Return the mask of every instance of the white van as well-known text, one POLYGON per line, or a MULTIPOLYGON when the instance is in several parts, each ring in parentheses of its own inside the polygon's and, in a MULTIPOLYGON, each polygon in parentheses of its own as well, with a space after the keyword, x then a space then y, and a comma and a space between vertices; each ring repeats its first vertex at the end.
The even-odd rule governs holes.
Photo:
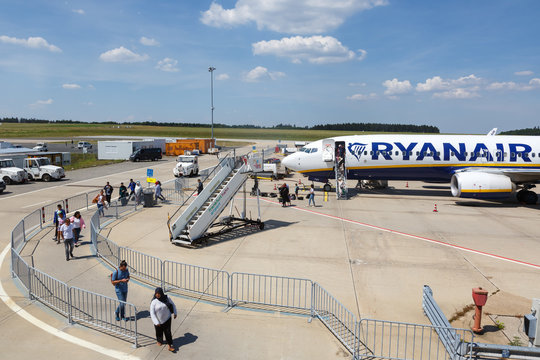
POLYGON ((92 144, 88 142, 84 141, 79 141, 77 146, 79 150, 80 149, 86 148, 88 149, 92 149, 92 144))

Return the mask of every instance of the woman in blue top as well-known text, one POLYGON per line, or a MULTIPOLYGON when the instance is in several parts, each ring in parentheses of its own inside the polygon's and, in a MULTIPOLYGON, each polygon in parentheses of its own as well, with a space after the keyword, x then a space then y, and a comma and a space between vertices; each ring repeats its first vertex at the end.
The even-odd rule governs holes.
POLYGON ((116 317, 116 321, 120 321, 121 318, 126 321, 129 319, 125 317, 125 303, 127 300, 128 284, 130 277, 129 271, 127 269, 127 262, 124 260, 122 260, 117 270, 114 271, 111 275, 111 283, 115 286, 115 290, 118 300, 120 300, 120 303, 115 312, 116 317))

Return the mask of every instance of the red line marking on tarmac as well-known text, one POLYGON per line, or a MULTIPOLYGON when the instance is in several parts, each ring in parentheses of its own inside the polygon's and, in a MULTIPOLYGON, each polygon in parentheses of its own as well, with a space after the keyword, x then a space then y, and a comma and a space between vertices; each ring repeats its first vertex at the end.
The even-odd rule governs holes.
MULTIPOLYGON (((493 258, 537 269, 540 269, 540 265, 527 262, 515 259, 482 251, 469 248, 462 246, 424 237, 406 233, 361 222, 319 212, 313 210, 296 207, 291 207, 292 209, 306 212, 329 218, 346 222, 370 228, 403 236, 432 243, 468 252, 493 258)), ((280 204, 278 202, 267 199, 260 199, 266 202, 276 204, 280 204)))

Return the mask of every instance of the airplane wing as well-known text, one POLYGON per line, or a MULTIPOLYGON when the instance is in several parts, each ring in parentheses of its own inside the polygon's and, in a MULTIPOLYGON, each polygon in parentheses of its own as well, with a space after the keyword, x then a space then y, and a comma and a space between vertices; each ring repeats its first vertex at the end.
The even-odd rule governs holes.
POLYGON ((497 174, 503 174, 509 177, 511 181, 517 184, 524 183, 540 183, 540 169, 508 168, 464 168, 455 172, 481 172, 497 174))

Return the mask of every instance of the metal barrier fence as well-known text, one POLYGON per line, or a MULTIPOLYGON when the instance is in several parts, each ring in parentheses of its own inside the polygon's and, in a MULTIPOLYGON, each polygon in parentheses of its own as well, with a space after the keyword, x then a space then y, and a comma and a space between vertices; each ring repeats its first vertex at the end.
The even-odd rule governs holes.
POLYGON ((71 309, 69 295, 69 286, 65 283, 58 280, 51 276, 36 269, 30 268, 31 276, 30 277, 31 281, 29 289, 32 298, 34 298, 47 305, 51 308, 69 319, 71 309))
POLYGON ((125 247, 118 246, 111 241, 107 239, 106 242, 111 243, 117 246, 118 255, 116 262, 110 265, 116 266, 122 260, 126 260, 130 268, 130 274, 153 284, 161 286, 163 277, 162 273, 163 267, 163 263, 159 258, 125 247))
POLYGON ((306 279, 264 275, 245 273, 233 273, 231 276, 231 305, 234 306, 242 304, 254 304, 285 308, 290 311, 294 310, 303 311, 307 314, 311 314, 313 281, 306 279))
POLYGON ((23 218, 25 234, 25 237, 29 237, 34 231, 41 230, 42 228, 42 219, 41 210, 37 209, 23 218))
POLYGON ((317 283, 313 283, 312 294, 312 314, 322 321, 327 327, 342 343, 353 355, 354 350, 357 345, 357 337, 356 332, 357 320, 355 315, 329 293, 317 283))
POLYGON ((24 221, 25 220, 21 221, 16 225, 12 231, 11 238, 11 245, 12 249, 14 249, 18 252, 21 250, 24 245, 26 237, 25 236, 25 232, 24 221))
POLYGON ((72 323, 78 322, 83 323, 90 327, 97 328, 105 332, 124 337, 134 342, 134 346, 138 347, 137 316, 137 309, 133 304, 122 302, 116 299, 101 295, 82 289, 70 286, 69 290, 70 308, 71 308, 70 319, 72 323), (117 322, 115 313, 116 309, 122 305, 124 306, 124 311, 127 321, 121 320, 117 322))
POLYGON ((176 291, 184 294, 207 298, 221 303, 230 304, 229 288, 230 280, 230 276, 228 272, 220 270, 208 268, 187 264, 180 263, 167 260, 163 262, 163 287, 169 291, 176 291))
POLYGON ((398 322, 368 319, 363 319, 358 322, 356 350, 355 355, 357 359, 400 359, 453 360, 471 358, 471 346, 474 336, 471 330, 437 327, 435 326, 398 322), (449 352, 437 334, 448 331, 455 333, 457 341, 449 352))

